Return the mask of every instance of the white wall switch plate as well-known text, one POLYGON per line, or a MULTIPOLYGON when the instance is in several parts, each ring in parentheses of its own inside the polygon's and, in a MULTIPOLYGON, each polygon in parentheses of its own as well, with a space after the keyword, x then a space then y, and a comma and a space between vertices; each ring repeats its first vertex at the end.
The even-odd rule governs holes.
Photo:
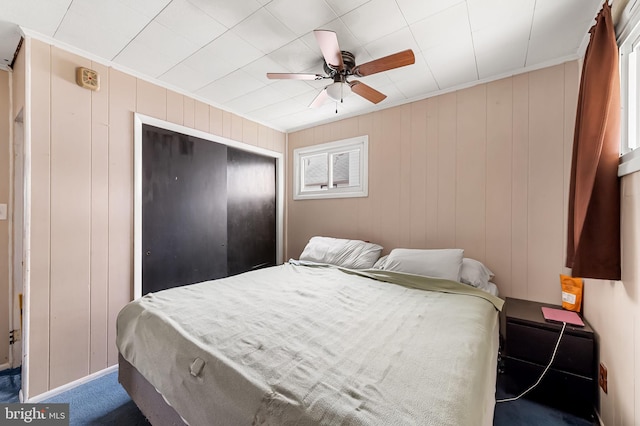
POLYGON ((7 204, 3 203, 4 204, 0 204, 0 220, 7 220, 7 204))

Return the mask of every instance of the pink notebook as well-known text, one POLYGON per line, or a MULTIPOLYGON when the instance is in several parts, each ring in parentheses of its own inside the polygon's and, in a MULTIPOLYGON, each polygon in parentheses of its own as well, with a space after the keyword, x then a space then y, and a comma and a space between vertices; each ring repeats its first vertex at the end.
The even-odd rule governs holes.
POLYGON ((542 307, 542 312, 545 320, 553 322, 565 322, 568 324, 576 325, 582 327, 584 327, 585 324, 576 312, 569 311, 567 310, 550 308, 546 307, 542 307))

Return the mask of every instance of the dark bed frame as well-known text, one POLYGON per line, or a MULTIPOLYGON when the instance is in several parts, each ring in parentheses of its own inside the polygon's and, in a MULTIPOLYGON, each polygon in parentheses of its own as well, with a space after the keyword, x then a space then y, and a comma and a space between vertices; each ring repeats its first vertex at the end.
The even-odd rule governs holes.
POLYGON ((186 426, 184 421, 174 408, 169 405, 164 398, 144 377, 144 376, 119 353, 119 364, 118 381, 127 392, 143 414, 152 425, 157 426, 186 426))

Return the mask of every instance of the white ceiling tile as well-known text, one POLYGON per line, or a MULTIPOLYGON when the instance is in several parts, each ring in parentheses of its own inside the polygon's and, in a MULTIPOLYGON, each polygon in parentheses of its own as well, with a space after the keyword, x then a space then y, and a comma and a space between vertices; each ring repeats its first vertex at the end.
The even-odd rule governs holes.
POLYGON ((234 26, 262 7, 262 6, 257 0, 188 0, 213 18, 227 27, 230 28, 234 26))
POLYGON ((479 78, 482 79, 506 73, 515 70, 523 68, 525 65, 528 41, 528 32, 523 27, 521 31, 514 31, 509 37, 505 37, 505 33, 503 27, 493 27, 473 32, 474 47, 475 51, 479 78))
POLYGON ((347 13, 368 2, 370 0, 325 0, 328 4, 339 17, 347 13))
POLYGON ((118 64, 155 78, 166 72, 174 66, 176 62, 160 52, 159 54, 155 49, 151 49, 147 46, 135 40, 133 40, 113 61, 118 64))
POLYGON ((545 0, 537 0, 535 8, 527 59, 527 66, 545 62, 553 59, 576 54, 578 49, 589 29, 595 22, 595 11, 599 10, 600 2, 580 0, 566 0, 557 5, 555 1, 545 0))
POLYGON ((153 18, 159 14, 172 0, 110 0, 110 2, 116 1, 121 3, 130 8, 144 15, 149 18, 153 18))
POLYGON ((282 101, 281 101, 259 109, 251 112, 251 116, 260 121, 271 121, 277 118, 294 114, 307 107, 307 105, 300 104, 293 99, 287 99, 282 101))
POLYGON ((73 13, 68 13, 63 24, 58 30, 56 38, 61 41, 80 49, 89 52, 106 59, 111 60, 130 42, 131 38, 123 35, 118 35, 106 36, 110 31, 91 32, 88 34, 88 28, 93 26, 89 24, 84 30, 79 22, 86 22, 84 18, 73 13))
POLYGON ((210 83, 213 79, 205 73, 190 67, 181 62, 159 77, 159 79, 171 85, 181 88, 185 90, 194 92, 210 83))
POLYGON ((365 49, 369 52, 370 56, 376 59, 402 51, 410 49, 416 54, 419 53, 420 49, 414 38, 412 33, 408 27, 405 27, 397 31, 365 45, 365 49))
POLYGON ((324 1, 312 0, 274 0, 265 6, 267 10, 273 14, 276 18, 290 29, 298 36, 302 36, 312 30, 320 28, 324 25, 336 19, 337 15, 324 1))
POLYGON ((513 27, 518 27, 521 32, 525 30, 529 34, 534 12, 535 0, 467 0, 469 19, 472 31, 476 31, 485 29, 502 30, 505 36, 509 36, 513 27))
POLYGON ((256 90, 265 86, 265 84, 253 78, 242 70, 237 70, 220 79, 217 80, 197 91, 196 93, 218 104, 223 103, 256 90))
POLYGON ((179 34, 184 38, 202 47, 224 33, 227 29, 226 27, 205 13, 187 0, 173 0, 154 20, 179 34))
POLYGON ((466 42, 460 42, 437 46, 422 52, 426 61, 439 87, 443 89, 454 87, 458 85, 472 82, 478 79, 474 54, 473 47, 470 41, 466 42))
POLYGON ((404 26, 406 26, 406 22, 399 8, 394 0, 371 0, 371 1, 348 13, 341 18, 357 39, 366 44, 398 30, 404 26))
POLYGON ((310 49, 305 43, 298 39, 269 54, 268 57, 283 68, 291 72, 304 72, 310 69, 317 69, 316 73, 321 73, 323 60, 321 52, 310 49))
POLYGON ((430 1, 402 0, 397 0, 399 6, 407 22, 411 24, 428 17, 434 15, 460 3, 464 3, 465 0, 446 0, 430 1))
POLYGON ((138 69, 146 74, 154 77, 158 77, 190 55, 200 47, 192 42, 182 37, 177 33, 152 20, 147 26, 113 61, 127 66, 133 69, 138 69))
POLYGON ((283 46, 297 38, 295 34, 269 12, 263 8, 253 14, 233 28, 232 31, 253 46, 266 54, 271 52, 283 46), (269 35, 267 38, 265 34, 269 35))
POLYGON ((245 113, 263 108, 286 99, 284 95, 270 86, 266 86, 248 94, 238 97, 226 103, 226 105, 234 111, 241 113, 245 113))
POLYGON ((212 81, 222 77, 237 69, 254 61, 263 55, 261 52, 236 35, 229 31, 227 32, 198 51, 186 59, 183 63, 187 66, 198 71, 204 75, 208 75, 212 81))
POLYGON ((470 40, 470 27, 466 4, 463 3, 449 8, 437 14, 414 23, 410 27, 421 50, 425 51, 434 47, 445 45, 458 40, 470 40))
POLYGON ((111 59, 122 49, 149 23, 149 18, 119 1, 105 2, 98 0, 76 0, 71 5, 63 21, 55 34, 55 38, 107 59, 111 59))
POLYGON ((479 78, 483 79, 502 74, 524 67, 533 17, 535 0, 522 0, 518 2, 507 0, 468 0, 468 7, 479 78))
MULTIPOLYGON (((273 119, 269 121, 275 128, 282 129, 296 129, 301 128, 305 124, 300 125, 292 119, 292 114, 286 116, 273 119)), ((309 121, 305 122, 308 123, 309 121)))
POLYGON ((151 48, 171 58, 175 58, 177 62, 189 56, 201 47, 199 45, 183 37, 178 33, 152 20, 143 31, 134 39, 151 48))
POLYGON ((265 84, 271 84, 275 80, 271 80, 266 77, 266 73, 289 73, 288 69, 276 62, 268 56, 264 56, 243 67, 243 71, 265 84))
POLYGON ((41 33, 48 36, 53 36, 60 23, 64 17, 72 1, 73 0, 0 0, 0 19, 23 26, 41 33))
MULTIPOLYGON (((292 98, 297 96, 311 92, 315 92, 317 90, 309 85, 302 81, 296 80, 281 80, 271 84, 270 85, 272 88, 288 98, 292 98)), ((329 82, 324 82, 322 88, 329 82)))

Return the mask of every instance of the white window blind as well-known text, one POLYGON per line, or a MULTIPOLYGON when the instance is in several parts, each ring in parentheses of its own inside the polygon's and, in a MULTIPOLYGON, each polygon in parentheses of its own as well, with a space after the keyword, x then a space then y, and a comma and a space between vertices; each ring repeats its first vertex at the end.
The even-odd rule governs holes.
POLYGON ((368 136, 362 136, 298 149, 294 150, 294 199, 362 197, 368 195, 367 185, 368 145, 368 136))

